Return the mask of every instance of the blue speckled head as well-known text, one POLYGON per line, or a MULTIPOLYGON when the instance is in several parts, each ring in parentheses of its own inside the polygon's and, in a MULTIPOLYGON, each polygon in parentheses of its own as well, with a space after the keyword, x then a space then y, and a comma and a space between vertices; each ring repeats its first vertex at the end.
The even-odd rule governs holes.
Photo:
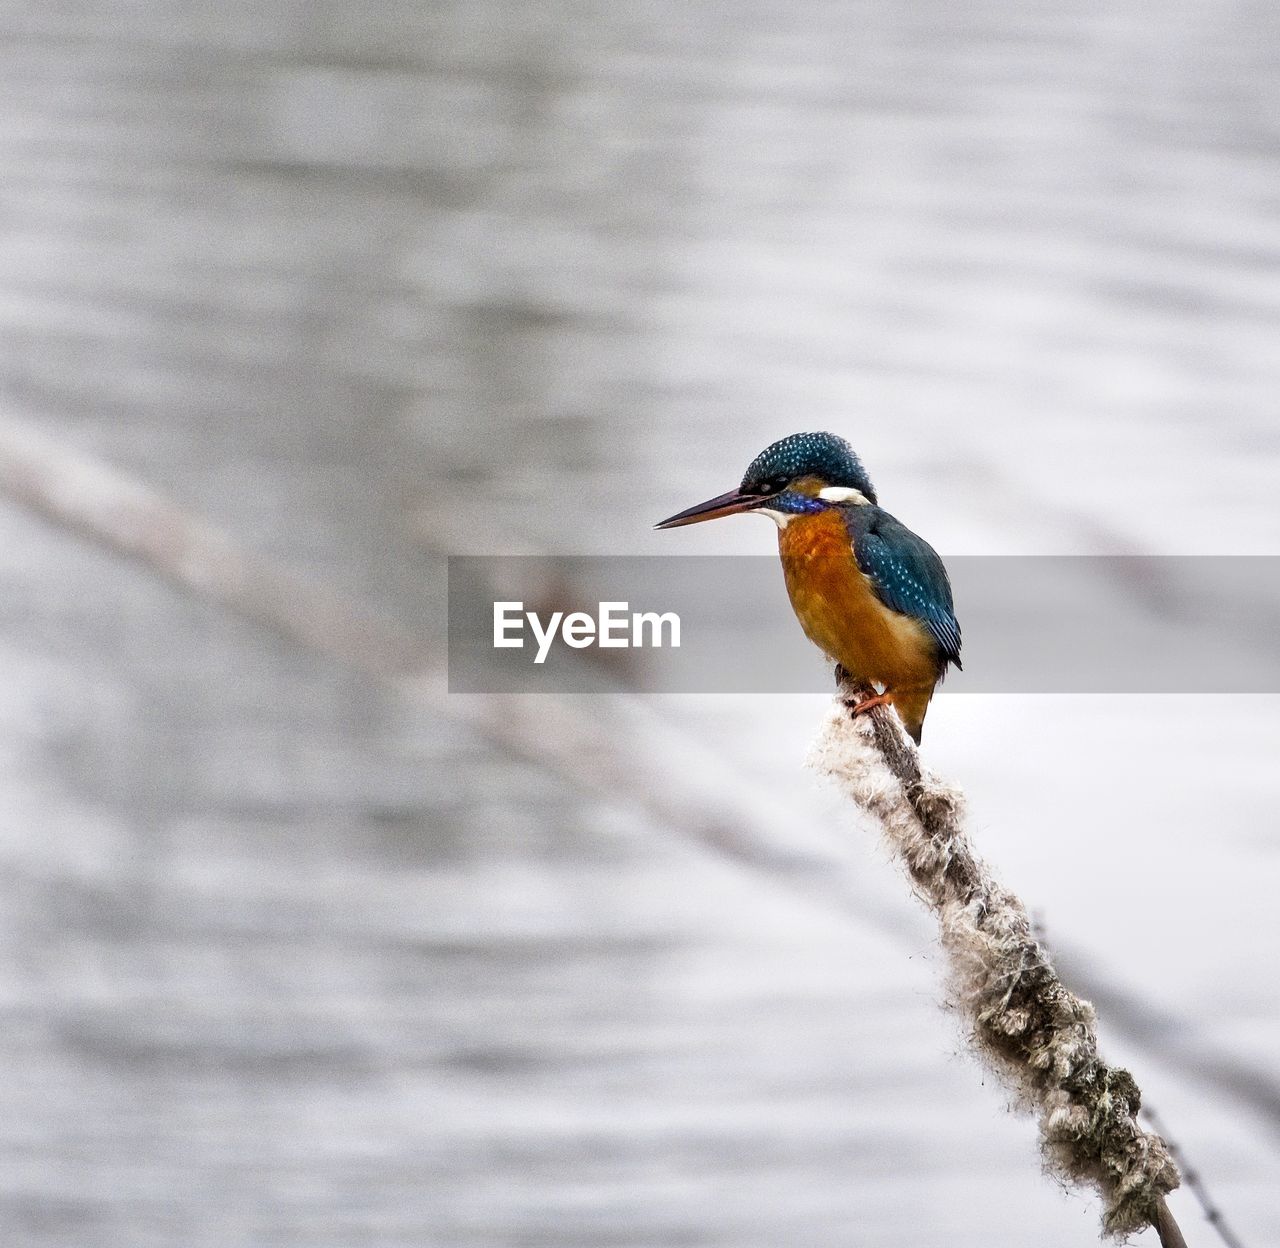
POLYGON ((876 503, 876 495, 870 480, 857 455, 845 440, 829 432, 795 433, 771 445, 754 459, 744 475, 741 486, 744 493, 776 494, 792 481, 808 476, 817 478, 827 485, 851 488, 859 491, 872 503, 876 503))
POLYGON ((831 508, 877 502, 875 491, 855 452, 841 437, 825 432, 794 434, 771 445, 753 461, 737 489, 686 509, 658 523, 657 529, 670 529, 752 510, 770 517, 782 527, 793 516, 819 513, 831 508), (851 495, 840 491, 858 491, 851 495), (833 492, 825 487, 839 487, 833 492))

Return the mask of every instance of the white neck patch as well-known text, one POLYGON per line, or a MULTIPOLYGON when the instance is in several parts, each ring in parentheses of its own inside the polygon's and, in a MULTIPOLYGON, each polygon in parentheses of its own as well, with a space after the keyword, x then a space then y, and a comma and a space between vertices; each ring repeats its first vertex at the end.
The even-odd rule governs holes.
POLYGON ((869 505, 870 501, 861 491, 855 488, 834 486, 826 486, 819 490, 818 497, 825 501, 837 503, 850 503, 854 505, 869 505))

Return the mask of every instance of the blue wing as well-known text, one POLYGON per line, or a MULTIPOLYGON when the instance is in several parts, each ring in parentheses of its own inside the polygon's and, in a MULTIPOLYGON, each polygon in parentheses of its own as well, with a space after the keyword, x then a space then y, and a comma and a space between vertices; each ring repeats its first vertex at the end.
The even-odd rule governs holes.
POLYGON ((951 585, 942 560, 929 544, 891 515, 874 505, 848 507, 845 512, 859 568, 871 581, 876 596, 890 609, 921 621, 938 643, 943 664, 949 662, 960 668, 961 632, 954 613, 951 585))

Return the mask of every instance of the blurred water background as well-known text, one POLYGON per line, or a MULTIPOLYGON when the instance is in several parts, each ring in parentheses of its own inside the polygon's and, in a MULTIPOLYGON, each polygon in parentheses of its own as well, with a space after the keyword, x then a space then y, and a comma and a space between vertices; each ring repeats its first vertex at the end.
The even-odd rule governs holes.
MULTIPOLYGON (((18 0, 0 13, 0 421, 165 494, 252 550, 399 624, 438 663, 446 553, 759 553, 773 538, 755 521, 654 535, 652 521, 730 486, 762 445, 797 428, 835 428, 859 447, 888 507, 947 554, 1280 554, 1280 11, 1261 3, 646 2, 48 3, 18 0)), ((940 997, 933 935, 864 826, 834 806, 800 767, 823 697, 651 698, 643 730, 587 701, 574 711, 626 752, 632 731, 697 743, 668 763, 676 798, 713 757, 738 800, 775 802, 772 831, 842 863, 848 906, 821 906, 770 871, 726 858, 621 794, 586 790, 524 749, 542 711, 498 706, 508 740, 474 706, 378 681, 33 514, 13 493, 0 500, 0 1055, 0 1241, 35 1246, 483 1246, 1078 1245, 1096 1238, 1097 1206, 1042 1177, 1032 1129, 972 1063, 940 997)), ((929 761, 968 787, 980 846, 1039 913, 1067 974, 1099 1003, 1107 1052, 1128 1064, 1251 1248, 1280 1243, 1280 1007, 1276 984, 1280 698, 1179 696, 941 697, 928 720, 929 761)), ((1174 1204, 1193 1246, 1215 1241, 1181 1193, 1174 1204)))

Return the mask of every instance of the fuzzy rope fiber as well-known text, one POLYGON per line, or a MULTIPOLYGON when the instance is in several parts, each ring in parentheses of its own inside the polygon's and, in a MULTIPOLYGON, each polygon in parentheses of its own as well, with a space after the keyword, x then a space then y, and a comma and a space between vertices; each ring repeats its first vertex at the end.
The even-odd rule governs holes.
POLYGON ((1141 1094, 1131 1074, 1099 1057, 1094 1007, 1066 990, 1034 936, 1023 902, 1000 885, 975 853, 964 830, 963 796, 957 789, 920 770, 917 757, 889 710, 852 717, 849 709, 855 696, 847 688, 831 709, 811 753, 810 766, 833 779, 854 802, 876 819, 923 901, 937 916, 949 968, 947 988, 972 1029, 972 1042, 986 1063, 1015 1091, 1020 1106, 1038 1117, 1045 1156, 1051 1168, 1069 1181, 1094 1187, 1104 1199, 1103 1231, 1119 1240, 1157 1222, 1164 1195, 1179 1185, 1179 1174, 1164 1141, 1136 1123, 1141 1094))

